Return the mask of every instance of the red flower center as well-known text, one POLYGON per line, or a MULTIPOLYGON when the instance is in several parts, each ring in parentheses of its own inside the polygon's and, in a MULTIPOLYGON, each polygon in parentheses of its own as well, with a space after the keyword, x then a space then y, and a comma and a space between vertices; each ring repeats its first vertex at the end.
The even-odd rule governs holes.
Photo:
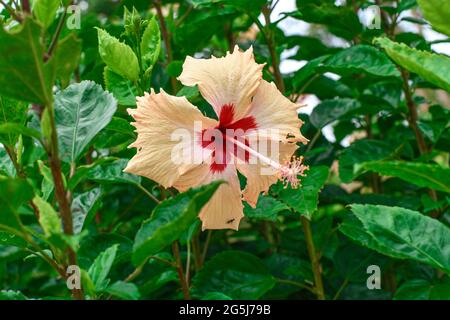
POLYGON ((235 121, 234 106, 233 104, 226 104, 221 109, 219 117, 219 123, 215 128, 203 130, 201 142, 203 148, 211 148, 213 149, 210 169, 213 173, 222 172, 224 171, 228 163, 230 163, 234 157, 244 161, 248 162, 250 156, 248 151, 238 150, 238 147, 228 139, 225 138, 227 137, 238 140, 249 146, 249 143, 247 139, 242 137, 250 131, 248 130, 256 129, 257 125, 253 116, 248 116, 235 121))

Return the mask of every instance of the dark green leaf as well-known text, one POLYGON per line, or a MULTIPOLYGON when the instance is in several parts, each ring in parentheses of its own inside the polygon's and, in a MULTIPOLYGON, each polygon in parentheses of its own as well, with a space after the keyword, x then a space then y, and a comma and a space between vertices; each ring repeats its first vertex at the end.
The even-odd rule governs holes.
POLYGON ((260 195, 257 202, 256 208, 253 208, 245 202, 244 213, 246 217, 255 219, 256 220, 267 220, 276 221, 278 213, 284 210, 290 209, 283 203, 269 196, 260 195))
POLYGON ((393 207, 366 205, 358 205, 354 204, 351 207, 353 213, 361 222, 367 234, 376 244, 379 251, 384 254, 398 258, 408 259, 412 259, 426 263, 450 273, 450 233, 450 229, 438 221, 429 217, 425 216, 418 212, 398 207, 393 207))
POLYGON ((70 84, 71 75, 77 67, 79 63, 81 51, 81 41, 76 37, 74 33, 72 33, 59 41, 55 50, 54 56, 52 59, 56 65, 56 79, 60 79, 62 88, 66 87, 70 84))
POLYGON ((450 300, 450 283, 433 284, 426 280, 422 279, 417 279, 415 280, 410 280, 402 285, 398 289, 395 294, 394 299, 399 300, 450 300))
POLYGON ((48 105, 52 100, 52 89, 54 77, 55 66, 50 63, 44 64, 43 60, 44 56, 44 47, 41 41, 40 37, 42 30, 38 23, 34 22, 31 18, 26 18, 20 29, 13 33, 8 32, 2 27, 0 27, 0 42, 2 45, 2 50, 0 50, 0 94, 20 100, 48 105))
POLYGON ((81 232, 84 226, 89 223, 98 208, 100 204, 101 196, 101 188, 95 188, 81 194, 75 196, 71 204, 73 224, 74 233, 77 234, 81 232))
POLYGON ((345 149, 339 159, 339 176, 344 183, 348 183, 358 176, 357 166, 355 165, 372 160, 381 160, 390 156, 395 150, 391 144, 383 141, 363 139, 365 140, 358 140, 345 149))
POLYGON ((348 98, 342 98, 338 99, 326 100, 322 102, 314 108, 311 114, 310 119, 311 123, 317 128, 321 128, 330 123, 351 112, 361 108, 360 102, 356 100, 348 98))
POLYGON ((342 75, 346 75, 356 73, 366 73, 371 75, 388 77, 393 76, 399 77, 400 73, 395 66, 384 53, 371 46, 365 45, 356 45, 341 51, 333 56, 325 62, 323 68, 327 71, 335 72, 342 75))
POLYGON ((116 297, 118 297, 125 300, 137 300, 140 298, 140 294, 138 288, 135 284, 127 282, 122 281, 118 281, 106 288, 105 292, 106 292, 116 297))
POLYGON ((297 189, 285 188, 279 183, 277 186, 280 200, 282 201, 297 212, 311 219, 318 206, 318 195, 328 177, 329 169, 324 166, 315 166, 306 171, 306 176, 301 178, 301 186, 297 189))
POLYGON ((438 165, 420 163, 401 161, 373 161, 361 164, 361 167, 367 170, 378 172, 379 174, 387 176, 394 176, 421 187, 425 187, 445 192, 450 193, 450 186, 448 182, 450 181, 450 169, 442 167, 438 165))
POLYGON ((234 299, 258 299, 275 285, 275 280, 271 275, 261 260, 255 256, 245 252, 239 251, 225 251, 216 255, 206 263, 202 269, 196 274, 193 280, 193 288, 196 296, 204 296, 210 293, 216 292, 220 292, 234 299))
POLYGON ((202 208, 208 201, 222 182, 217 180, 217 182, 181 193, 172 199, 164 201, 154 209, 150 218, 143 223, 140 229, 137 233, 133 249, 133 261, 135 265, 139 265, 149 256, 158 252, 181 236, 197 218, 199 213, 202 208))

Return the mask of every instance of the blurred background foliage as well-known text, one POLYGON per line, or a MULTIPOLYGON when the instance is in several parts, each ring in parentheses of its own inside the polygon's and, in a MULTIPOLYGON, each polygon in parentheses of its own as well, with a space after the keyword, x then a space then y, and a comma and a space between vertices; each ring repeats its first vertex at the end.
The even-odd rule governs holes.
POLYGON ((151 0, 29 1, 2 0, 0 40, 0 273, 0 299, 385 299, 450 299, 450 218, 449 119, 450 61, 449 57, 450 3, 444 0, 351 1, 311 0, 151 0), (136 150, 126 148, 136 137, 125 109, 135 106, 135 98, 151 88, 186 97, 209 116, 214 115, 195 87, 184 87, 176 80, 186 56, 203 57, 222 56, 237 44, 243 50, 253 45, 256 61, 266 64, 264 78, 275 83, 288 98, 305 106, 298 116, 306 122, 301 131, 311 142, 297 151, 311 168, 300 189, 294 190, 275 184, 267 195, 261 195, 256 210, 247 206, 239 231, 224 230, 202 232, 196 215, 218 186, 214 184, 180 194, 171 189, 167 190, 149 180, 121 172, 136 150), (82 290, 68 290, 66 282, 77 283, 67 265, 79 265, 82 290), (368 267, 375 265, 381 269, 381 287, 370 290, 370 284, 377 286, 368 267))

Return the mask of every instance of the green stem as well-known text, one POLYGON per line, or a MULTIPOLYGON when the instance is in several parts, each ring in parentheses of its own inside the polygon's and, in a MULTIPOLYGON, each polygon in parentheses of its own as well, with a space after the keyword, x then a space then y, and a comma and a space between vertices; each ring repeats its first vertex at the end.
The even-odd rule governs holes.
POLYGON ((311 227, 310 222, 303 214, 300 218, 302 223, 305 236, 305 240, 307 245, 307 250, 311 261, 311 265, 314 277, 315 289, 315 294, 319 300, 325 300, 325 296, 321 272, 321 268, 319 259, 313 240, 311 227))

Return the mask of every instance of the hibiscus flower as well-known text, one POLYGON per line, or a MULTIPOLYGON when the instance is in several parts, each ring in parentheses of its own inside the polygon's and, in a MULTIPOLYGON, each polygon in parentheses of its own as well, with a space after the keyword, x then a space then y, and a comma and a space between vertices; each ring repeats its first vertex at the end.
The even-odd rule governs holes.
POLYGON ((183 72, 178 78, 184 86, 193 86, 197 85, 202 96, 213 108, 219 120, 206 117, 184 97, 177 97, 168 94, 161 89, 160 93, 151 92, 137 98, 137 109, 127 109, 133 118, 138 138, 129 146, 137 148, 137 153, 129 162, 124 171, 152 179, 166 188, 173 187, 182 192, 190 188, 206 184, 219 179, 225 181, 202 209, 199 216, 202 222, 202 229, 237 229, 243 214, 243 199, 254 208, 261 192, 267 192, 272 184, 281 179, 295 187, 299 184, 298 175, 302 176, 307 167, 302 164, 302 158, 291 158, 298 147, 296 142, 306 143, 308 140, 299 132, 302 122, 298 117, 297 110, 299 106, 282 95, 273 84, 262 79, 263 64, 257 64, 254 59, 252 47, 243 53, 236 45, 233 53, 221 58, 199 59, 187 57, 183 65, 183 72), (179 149, 181 144, 184 153, 187 149, 191 155, 195 155, 201 161, 179 161, 180 157, 174 155, 174 150, 179 149), (253 146, 262 141, 273 147, 267 152, 262 152, 253 146), (174 133, 181 131, 189 133, 190 139, 174 139, 174 133), (247 179, 245 188, 242 192, 237 170, 247 179))

